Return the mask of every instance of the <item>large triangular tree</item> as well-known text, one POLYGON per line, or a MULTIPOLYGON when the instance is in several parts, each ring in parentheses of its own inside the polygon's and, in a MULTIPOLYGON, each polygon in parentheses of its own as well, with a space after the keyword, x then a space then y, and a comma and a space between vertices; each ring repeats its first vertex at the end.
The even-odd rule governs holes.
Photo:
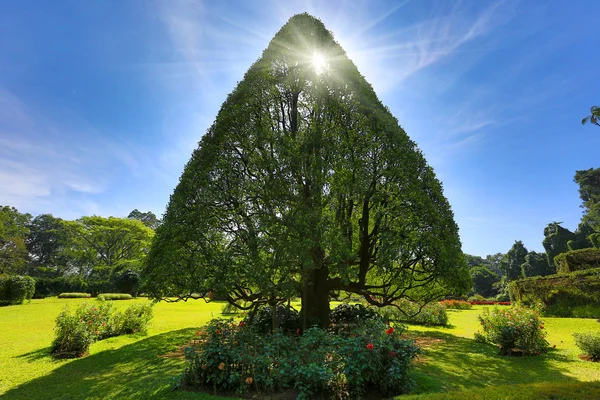
POLYGON ((331 294, 343 291, 360 295, 373 305, 384 306, 404 297, 427 302, 447 293, 468 290, 470 281, 453 215, 439 182, 419 151, 321 22, 308 14, 295 15, 284 25, 222 106, 215 121, 193 153, 170 200, 162 225, 158 227, 146 268, 147 287, 152 297, 161 299, 176 295, 182 299, 212 290, 240 308, 260 304, 276 304, 300 295, 303 324, 329 324, 329 302, 331 294))

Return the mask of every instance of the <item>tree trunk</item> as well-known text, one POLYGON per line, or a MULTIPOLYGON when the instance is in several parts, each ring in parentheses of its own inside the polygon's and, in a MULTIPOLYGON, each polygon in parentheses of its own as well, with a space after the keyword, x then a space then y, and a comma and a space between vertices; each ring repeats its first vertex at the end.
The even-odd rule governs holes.
POLYGON ((322 267, 311 271, 308 278, 303 285, 301 314, 302 328, 304 330, 312 326, 316 325, 324 329, 329 328, 329 321, 330 308, 329 303, 328 268, 321 266, 322 267))

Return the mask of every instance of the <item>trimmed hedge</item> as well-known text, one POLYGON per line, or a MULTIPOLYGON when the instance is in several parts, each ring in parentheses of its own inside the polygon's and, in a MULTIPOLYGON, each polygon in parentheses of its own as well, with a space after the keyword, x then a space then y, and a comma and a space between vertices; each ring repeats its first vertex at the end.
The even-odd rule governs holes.
POLYGON ((569 273, 534 277, 514 281, 509 284, 509 291, 512 301, 519 302, 530 305, 540 303, 545 305, 544 315, 548 316, 588 318, 600 318, 600 268, 596 268, 569 273))
POLYGON ((64 277, 52 278, 36 278, 35 291, 34 298, 43 298, 52 296, 56 296, 62 293, 73 293, 88 292, 88 284, 79 276, 62 276, 64 277))
POLYGON ((586 248, 584 249, 574 250, 559 254, 554 258, 554 262, 557 268, 557 274, 563 274, 583 270, 595 269, 600 268, 600 249, 596 248, 586 248))
POLYGON ((129 300, 133 298, 130 294, 122 293, 102 293, 96 297, 100 300, 129 300))
POLYGON ((91 294, 87 293, 71 292, 73 293, 62 293, 58 295, 58 298, 90 298, 91 296, 91 294))
POLYGON ((0 276, 0 305, 12 305, 21 304, 26 300, 31 300, 35 292, 35 280, 31 277, 27 276, 9 275, 0 276))

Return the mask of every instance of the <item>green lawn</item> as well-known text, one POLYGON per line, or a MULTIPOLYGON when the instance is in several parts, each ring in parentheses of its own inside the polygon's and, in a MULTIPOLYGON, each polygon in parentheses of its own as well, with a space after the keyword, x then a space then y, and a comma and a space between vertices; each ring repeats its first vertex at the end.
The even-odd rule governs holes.
MULTIPOLYGON (((170 392, 172 378, 181 372, 183 363, 180 359, 161 357, 193 338, 197 328, 212 318, 220 315, 221 303, 205 304, 202 300, 185 303, 157 303, 149 336, 128 336, 113 338, 93 344, 87 357, 74 360, 54 360, 47 354, 53 335, 54 319, 66 304, 76 308, 82 299, 51 299, 33 300, 29 305, 0 307, 0 396, 6 399, 106 399, 114 398, 133 399, 161 398, 168 399, 225 399, 221 397, 176 391, 170 392)), ((450 311, 451 328, 410 327, 408 334, 423 343, 425 350, 415 366, 414 375, 417 385, 415 396, 402 396, 403 399, 495 399, 514 398, 575 399, 600 398, 600 365, 579 360, 571 332, 587 329, 600 329, 600 325, 594 320, 545 318, 550 344, 558 347, 545 356, 535 357, 501 357, 493 347, 473 342, 473 333, 478 329, 477 316, 483 307, 477 306, 471 311, 450 311)), ((116 307, 126 307, 131 301, 116 301, 116 307)))

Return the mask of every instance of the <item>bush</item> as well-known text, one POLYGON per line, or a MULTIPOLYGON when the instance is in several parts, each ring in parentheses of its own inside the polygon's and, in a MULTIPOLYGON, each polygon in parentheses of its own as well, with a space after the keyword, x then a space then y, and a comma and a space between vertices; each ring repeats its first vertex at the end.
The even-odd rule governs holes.
POLYGON ((153 316, 153 307, 151 303, 136 303, 127 308, 123 313, 116 313, 111 324, 117 336, 118 335, 137 333, 146 334, 147 332, 149 322, 153 316))
POLYGON ((574 338, 577 346, 588 356, 594 361, 600 361, 600 331, 588 331, 590 332, 572 333, 574 338))
MULTIPOLYGON (((263 333, 267 333, 272 331, 273 324, 272 309, 270 306, 261 306, 251 312, 244 322, 263 333)), ((300 317, 298 312, 294 309, 281 305, 277 305, 276 309, 277 327, 285 332, 295 333, 300 327, 300 317)))
POLYGON ((243 324, 235 324, 230 320, 212 320, 201 334, 199 346, 185 349, 187 363, 183 376, 183 383, 196 387, 227 392, 235 391, 241 395, 250 389, 271 392, 294 388, 299 390, 298 398, 345 397, 357 398, 369 387, 374 387, 385 394, 392 395, 408 392, 412 384, 408 371, 417 352, 414 342, 399 338, 400 332, 388 328, 380 322, 371 320, 346 336, 317 328, 307 329, 302 335, 296 334, 287 335, 278 329, 274 334, 264 334, 243 324))
POLYGON ((24 303, 25 300, 31 300, 35 291, 35 280, 31 277, 27 276, 9 275, 0 276, 0 305, 15 305, 24 303))
POLYGON ((394 306, 389 306, 383 307, 378 310, 379 314, 387 321, 401 322, 428 325, 448 325, 448 317, 445 306, 437 302, 433 303, 429 303, 424 306, 417 303, 402 299, 396 302, 394 306))
POLYGON ((44 298, 50 296, 55 296, 61 293, 78 292, 86 292, 88 288, 87 283, 79 276, 62 276, 64 277, 52 278, 36 278, 35 294, 35 298, 44 298))
POLYGON ((79 357, 87 353, 91 343, 110 337, 133 333, 146 333, 148 323, 152 316, 152 304, 134 304, 126 309, 123 313, 114 311, 111 303, 101 301, 100 304, 88 304, 84 302, 71 314, 67 306, 56 319, 55 338, 51 347, 51 353, 58 358, 68 358, 79 357))
POLYGON ((98 294, 97 298, 100 300, 129 300, 133 298, 130 294, 122 293, 101 293, 103 294, 98 294))
POLYGON ((583 270, 600 268, 600 249, 596 248, 584 248, 586 249, 572 250, 555 256, 554 261, 557 268, 557 273, 562 274, 583 270))
POLYGON ((71 292, 73 293, 60 293, 58 296, 58 298, 90 298, 91 296, 91 294, 87 293, 75 292, 71 292))
POLYGON ((544 330, 544 323, 540 320, 539 313, 535 310, 516 306, 509 309, 500 309, 496 307, 492 310, 484 309, 483 314, 478 317, 481 324, 483 332, 476 333, 476 339, 494 344, 500 347, 500 354, 505 355, 510 355, 514 350, 518 350, 525 354, 533 354, 537 355, 548 350, 548 343, 545 338, 547 334, 544 330))
POLYGON ((509 284, 509 292, 512 300, 526 305, 540 303, 544 303, 546 307, 544 314, 548 316, 600 318, 600 268, 573 272, 571 273, 528 278, 514 281, 509 284))
POLYGON ((55 333, 55 338, 51 346, 51 353, 57 358, 71 358, 80 357, 88 353, 90 344, 92 343, 92 338, 89 331, 76 314, 71 314, 66 307, 58 316, 56 320, 55 333))
POLYGON ((365 323, 369 320, 373 320, 383 322, 382 318, 375 309, 359 304, 349 305, 351 304, 340 304, 330 313, 330 320, 334 331, 338 331, 342 328, 347 329, 348 327, 352 328, 356 325, 365 323))
POLYGON ((456 300, 446 300, 439 302, 447 309, 454 309, 463 310, 472 309, 472 305, 468 301, 456 300))

